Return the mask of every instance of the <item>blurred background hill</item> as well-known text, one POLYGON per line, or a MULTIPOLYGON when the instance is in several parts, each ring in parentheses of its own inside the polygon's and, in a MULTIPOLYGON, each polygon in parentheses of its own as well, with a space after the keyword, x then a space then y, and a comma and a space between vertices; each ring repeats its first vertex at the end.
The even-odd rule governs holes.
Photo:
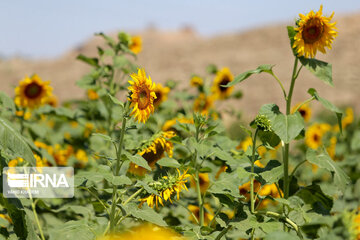
MULTIPOLYGON (((181 88, 188 85, 191 74, 205 75, 205 69, 208 64, 216 64, 219 68, 228 66, 235 75, 254 68, 261 64, 276 64, 274 70, 287 87, 289 83, 293 62, 292 55, 287 34, 286 25, 293 25, 293 21, 282 21, 282 23, 260 26, 230 33, 208 34, 201 34, 190 27, 184 27, 177 30, 166 30, 155 27, 148 27, 143 30, 131 33, 143 36, 143 50, 138 56, 136 63, 145 68, 154 81, 163 83, 169 79, 179 81, 181 88)), ((330 87, 314 77, 304 68, 297 83, 297 90, 294 95, 294 102, 304 100, 307 96, 308 87, 314 87, 318 90, 319 94, 340 105, 351 105, 359 111, 360 71, 359 65, 360 59, 360 50, 358 46, 360 37, 360 13, 334 15, 340 33, 334 42, 333 47, 326 55, 318 54, 316 58, 333 63, 333 79, 335 88, 330 87)), ((91 56, 96 56, 96 46, 104 44, 100 37, 92 37, 62 54, 56 56, 35 58, 7 56, 0 59, 0 70, 1 90, 13 96, 13 87, 26 75, 37 73, 45 80, 51 80, 55 93, 61 101, 83 97, 84 91, 75 86, 75 82, 88 72, 89 68, 83 63, 76 60, 76 56, 80 53, 91 56)), ((271 77, 264 74, 249 79, 236 87, 243 91, 244 96, 237 105, 246 113, 255 114, 262 104, 271 102, 280 103, 282 97, 280 88, 271 77)), ((115 30, 107 33, 115 35, 115 30)))

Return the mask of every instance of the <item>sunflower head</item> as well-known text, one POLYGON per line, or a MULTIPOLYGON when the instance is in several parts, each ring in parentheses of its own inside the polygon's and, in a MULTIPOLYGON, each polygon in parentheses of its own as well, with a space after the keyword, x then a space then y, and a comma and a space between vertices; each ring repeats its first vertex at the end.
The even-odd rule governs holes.
POLYGON ((296 105, 295 105, 292 110, 292 113, 294 113, 296 109, 300 113, 306 123, 307 122, 310 120, 311 116, 311 109, 308 104, 304 104, 300 106, 300 104, 300 103, 296 105), (298 109, 297 109, 299 106, 301 107, 298 109))
POLYGON ((156 97, 153 102, 154 106, 157 107, 163 102, 167 100, 168 92, 169 94, 170 88, 168 87, 161 86, 163 85, 159 83, 155 85, 155 89, 154 89, 156 96, 156 97))
POLYGON ((53 107, 57 107, 58 105, 58 100, 56 96, 52 95, 48 98, 47 103, 47 104, 53 107))
POLYGON ((182 173, 177 168, 178 175, 172 175, 164 176, 158 180, 151 183, 149 186, 151 188, 159 194, 153 193, 143 198, 139 199, 140 203, 140 207, 145 201, 152 209, 155 205, 158 209, 158 202, 163 206, 164 202, 168 201, 172 204, 172 198, 176 195, 178 201, 180 197, 180 192, 183 190, 188 190, 186 186, 187 180, 190 176, 187 172, 187 170, 182 173))
POLYGON ((150 75, 147 79, 144 69, 138 69, 138 73, 136 75, 135 73, 131 74, 132 81, 128 81, 131 85, 128 89, 131 93, 129 101, 131 102, 132 111, 130 115, 135 117, 136 121, 145 123, 148 118, 149 118, 150 114, 154 112, 154 99, 156 99, 155 84, 151 80, 150 75))
POLYGON ((44 82, 38 75, 34 74, 31 78, 27 77, 24 78, 15 89, 15 104, 20 107, 27 107, 31 109, 38 107, 47 103, 48 99, 52 96, 52 87, 49 86, 50 82, 48 81, 44 82))
POLYGON ((139 36, 134 36, 131 38, 131 42, 129 46, 130 50, 135 54, 137 54, 141 52, 142 50, 142 38, 139 36))
POLYGON ((213 96, 208 96, 204 93, 200 93, 199 97, 194 101, 194 111, 197 112, 198 112, 203 115, 207 115, 212 107, 213 107, 213 103, 214 101, 213 96))
POLYGON ((299 14, 300 18, 297 23, 297 28, 295 28, 296 34, 294 37, 294 42, 292 47, 294 48, 299 57, 302 56, 314 58, 318 50, 323 53, 326 53, 325 47, 331 49, 331 45, 334 39, 337 35, 336 28, 336 22, 330 23, 334 13, 329 17, 322 16, 322 4, 318 12, 311 11, 308 15, 299 14))
POLYGON ((316 123, 309 127, 305 134, 305 142, 307 146, 313 149, 316 149, 322 145, 322 141, 324 134, 330 130, 331 128, 332 127, 328 124, 322 124, 316 123))
MULTIPOLYGON (((172 131, 167 131, 165 132, 161 132, 155 135, 148 141, 144 143, 138 153, 140 155, 145 159, 150 167, 154 169, 157 161, 164 157, 165 151, 171 158, 173 154, 173 143, 168 140, 177 135, 172 131)), ((129 173, 140 176, 144 176, 146 174, 147 170, 133 163, 131 163, 128 169, 129 173)))
POLYGON ((229 68, 225 67, 224 68, 217 72, 212 86, 211 89, 216 98, 220 99, 224 99, 228 98, 231 94, 234 88, 235 87, 223 87, 223 85, 226 85, 232 81, 233 81, 234 78, 229 68))

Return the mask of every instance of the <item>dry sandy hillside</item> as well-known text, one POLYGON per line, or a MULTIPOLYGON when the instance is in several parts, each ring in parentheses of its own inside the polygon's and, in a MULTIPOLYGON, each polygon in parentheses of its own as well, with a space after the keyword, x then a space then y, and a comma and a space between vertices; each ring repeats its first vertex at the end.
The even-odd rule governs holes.
MULTIPOLYGON (((230 34, 208 38, 204 38, 189 30, 174 32, 162 32, 155 30, 149 30, 142 33, 144 49, 137 61, 139 65, 143 66, 155 82, 163 82, 168 79, 180 80, 183 84, 188 84, 189 77, 192 73, 205 74, 205 67, 212 62, 220 67, 227 66, 236 74, 255 68, 261 64, 276 64, 275 72, 287 87, 291 73, 293 61, 285 24, 279 25, 255 29, 247 32, 230 34)), ((318 58, 333 64, 333 80, 336 88, 330 87, 314 77, 304 69, 297 83, 294 101, 301 101, 307 97, 307 89, 314 86, 321 95, 340 105, 346 104, 354 106, 359 112, 360 72, 360 49, 358 45, 360 37, 360 14, 337 18, 339 33, 331 51, 326 55, 318 54, 318 58)), ((35 61, 20 59, 0 60, 0 69, 1 89, 12 95, 14 85, 27 74, 38 73, 44 80, 51 80, 56 95, 62 100, 82 97, 85 93, 75 86, 75 82, 83 76, 89 69, 86 65, 76 60, 76 56, 80 53, 92 56, 96 54, 96 46, 102 44, 101 38, 94 38, 57 59, 35 61)), ((244 93, 244 98, 235 106, 240 108, 252 116, 262 104, 272 102, 281 103, 281 90, 272 78, 267 75, 260 75, 247 80, 238 86, 244 93)))

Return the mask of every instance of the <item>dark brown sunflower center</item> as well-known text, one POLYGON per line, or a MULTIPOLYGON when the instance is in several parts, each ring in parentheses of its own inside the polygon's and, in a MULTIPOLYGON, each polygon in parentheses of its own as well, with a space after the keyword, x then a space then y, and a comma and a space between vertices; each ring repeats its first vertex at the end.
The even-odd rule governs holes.
POLYGON ((306 111, 304 110, 299 110, 299 112, 303 118, 304 117, 306 116, 306 111))
POLYGON ((219 88, 221 92, 225 92, 228 88, 226 87, 221 86, 223 85, 227 85, 230 81, 230 80, 226 75, 219 84, 219 88))
POLYGON ((313 139, 315 142, 319 142, 320 140, 320 136, 318 134, 314 134, 313 139))
POLYGON ((324 26, 321 23, 319 19, 311 19, 304 27, 302 34, 302 36, 304 40, 305 43, 309 43, 310 44, 315 42, 319 40, 322 36, 324 30, 324 26))
POLYGON ((155 93, 157 98, 155 100, 154 98, 154 103, 155 105, 159 103, 160 103, 162 96, 162 95, 161 91, 156 91, 155 93))
POLYGON ((160 143, 159 142, 156 146, 156 155, 153 151, 143 154, 142 157, 148 162, 149 166, 153 168, 155 165, 155 163, 163 157, 165 149, 164 149, 160 143))
POLYGON ((40 96, 43 90, 43 87, 40 85, 36 83, 31 83, 25 87, 24 93, 27 98, 34 99, 40 96))
POLYGON ((150 93, 148 89, 142 89, 139 93, 138 104, 138 108, 141 110, 145 109, 150 103, 150 93))

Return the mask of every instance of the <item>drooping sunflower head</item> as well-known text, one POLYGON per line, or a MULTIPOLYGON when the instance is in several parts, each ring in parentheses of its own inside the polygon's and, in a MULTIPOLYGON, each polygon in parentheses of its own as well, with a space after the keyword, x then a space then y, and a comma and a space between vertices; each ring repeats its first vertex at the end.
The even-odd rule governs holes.
POLYGON ((49 87, 50 81, 45 81, 47 82, 42 81, 38 75, 34 74, 31 78, 27 77, 24 78, 15 89, 15 104, 20 107, 27 107, 32 109, 40 106, 46 104, 48 100, 52 95, 52 87, 49 87))
POLYGON ((309 121, 311 117, 311 112, 312 114, 310 106, 308 104, 304 104, 300 106, 300 104, 300 103, 296 105, 295 105, 292 110, 292 113, 294 113, 296 109, 300 113, 306 123, 307 122, 309 121), (298 109, 297 109, 299 106, 301 107, 298 109))
POLYGON ((141 52, 142 50, 142 38, 139 36, 134 36, 131 38, 131 42, 129 46, 130 50, 135 54, 137 54, 141 52))
POLYGON ((229 68, 225 67, 224 68, 217 72, 212 86, 211 89, 216 98, 220 99, 224 99, 228 98, 231 94, 234 88, 235 87, 223 87, 223 85, 227 85, 229 82, 233 81, 234 78, 229 68))
MULTIPOLYGON (((148 164, 151 168, 155 168, 155 163, 163 157, 166 152, 170 158, 173 154, 173 143, 169 140, 177 135, 172 131, 167 131, 165 132, 161 132, 155 135, 148 141, 144 143, 138 153, 140 155, 146 160, 148 164)), ((131 163, 128 170, 129 173, 140 176, 144 176, 147 171, 146 169, 139 166, 133 163, 131 163)))
POLYGON ((187 180, 190 176, 187 172, 189 170, 185 170, 182 174, 177 168, 178 175, 172 175, 164 176, 158 180, 151 183, 149 186, 151 188, 159 194, 153 193, 143 198, 139 199, 141 205, 146 202, 152 209, 155 205, 158 209, 158 202, 164 207, 164 202, 168 201, 172 204, 172 199, 175 195, 178 201, 180 197, 180 192, 183 190, 188 190, 186 186, 187 180))
POLYGON ((131 103, 130 107, 134 108, 133 109, 130 115, 135 117, 136 121, 145 123, 148 118, 149 118, 150 114, 154 112, 154 105, 153 103, 156 98, 155 88, 155 84, 151 80, 150 75, 147 79, 144 69, 139 69, 137 74, 134 73, 130 75, 133 80, 128 82, 132 85, 127 88, 131 91, 131 95, 129 100, 131 103))
POLYGON ((213 104, 214 100, 212 96, 208 96, 204 93, 200 93, 199 97, 194 101, 194 111, 197 112, 198 112, 203 115, 207 115, 212 107, 213 107, 213 104))
POLYGON ((294 43, 292 47, 296 49, 298 56, 302 56, 314 58, 318 50, 323 53, 326 53, 325 47, 330 49, 333 47, 331 45, 334 39, 337 35, 336 28, 336 22, 330 23, 334 13, 329 17, 322 16, 322 4, 318 12, 312 11, 306 15, 299 14, 300 18, 297 23, 298 28, 295 28, 296 34, 294 38, 294 43))
POLYGON ((159 83, 155 85, 155 90, 154 90, 156 95, 156 99, 154 99, 154 106, 157 107, 163 102, 167 100, 168 94, 171 88, 162 86, 163 85, 159 83))

